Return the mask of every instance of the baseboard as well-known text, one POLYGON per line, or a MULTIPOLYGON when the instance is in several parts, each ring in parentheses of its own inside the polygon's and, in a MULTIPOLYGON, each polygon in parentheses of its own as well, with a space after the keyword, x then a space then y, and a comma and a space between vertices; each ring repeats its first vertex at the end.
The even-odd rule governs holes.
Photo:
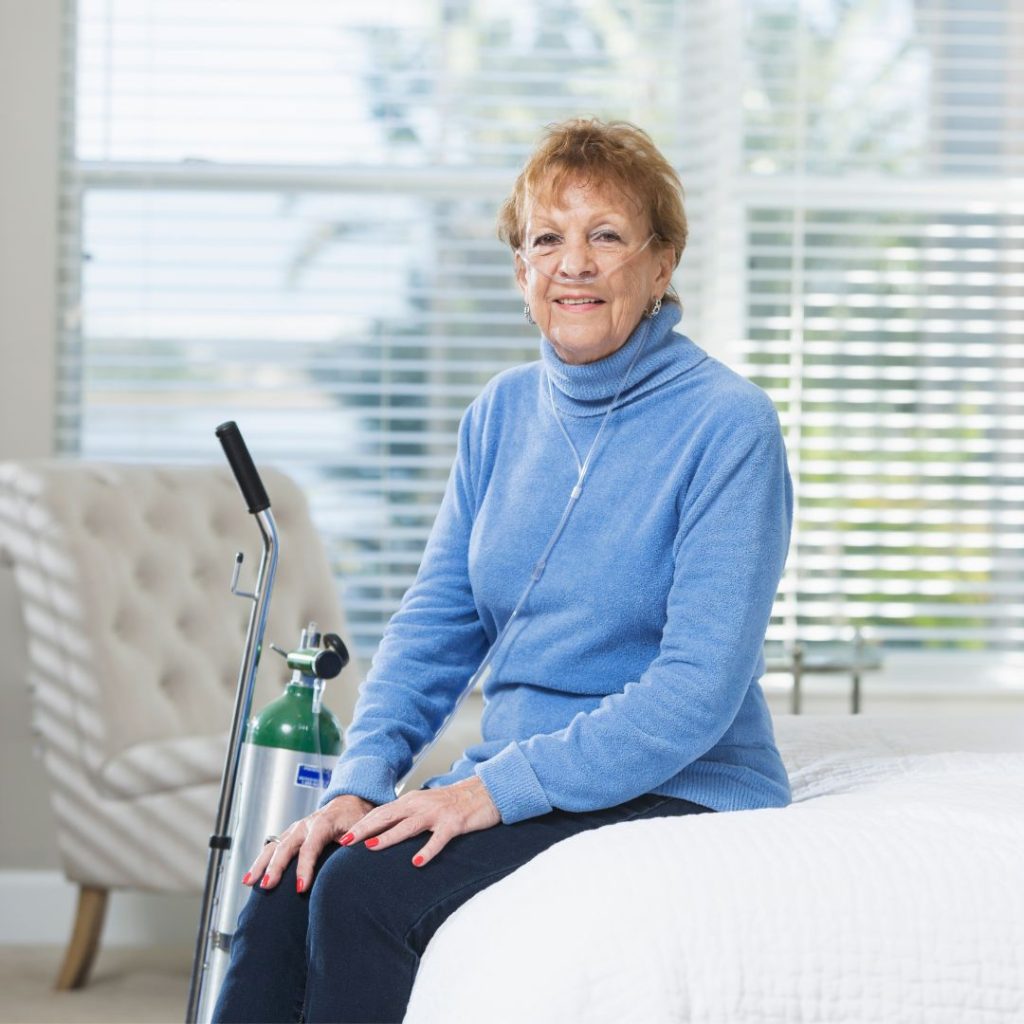
MULTIPOLYGON (((78 889, 56 871, 0 870, 0 904, 5 908, 0 917, 0 945, 67 945, 74 919, 78 889)), ((199 896, 114 891, 111 895, 102 941, 103 947, 192 946, 195 941, 200 905, 199 896)))

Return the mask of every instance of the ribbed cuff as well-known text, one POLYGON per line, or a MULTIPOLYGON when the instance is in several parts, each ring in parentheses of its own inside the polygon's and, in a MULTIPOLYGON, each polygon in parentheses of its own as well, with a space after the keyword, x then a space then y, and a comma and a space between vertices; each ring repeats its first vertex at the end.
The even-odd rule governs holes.
POLYGON ((318 807, 322 807, 331 800, 340 795, 356 795, 379 806, 394 800, 396 780, 395 772, 384 759, 370 756, 362 756, 346 760, 342 758, 335 766, 330 783, 319 802, 318 807))
POLYGON ((481 778, 501 816, 503 823, 509 824, 547 813, 553 809, 531 765, 518 745, 514 742, 503 748, 499 753, 475 767, 475 774, 481 778))

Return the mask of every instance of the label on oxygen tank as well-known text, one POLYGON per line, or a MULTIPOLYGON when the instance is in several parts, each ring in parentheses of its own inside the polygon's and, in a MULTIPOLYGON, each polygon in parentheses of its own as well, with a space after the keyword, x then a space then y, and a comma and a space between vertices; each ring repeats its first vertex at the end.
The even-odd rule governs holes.
POLYGON ((317 766, 300 763, 297 768, 294 785, 299 786, 312 787, 318 789, 325 789, 329 784, 332 772, 328 769, 320 770, 317 766))

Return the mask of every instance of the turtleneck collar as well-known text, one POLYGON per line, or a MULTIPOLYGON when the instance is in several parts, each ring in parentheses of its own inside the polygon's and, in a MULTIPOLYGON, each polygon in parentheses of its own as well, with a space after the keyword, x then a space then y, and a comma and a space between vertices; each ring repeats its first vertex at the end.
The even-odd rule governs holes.
POLYGON ((672 329, 681 319, 681 308, 675 303, 665 303, 655 318, 642 320, 625 344, 610 355, 593 363, 574 365, 563 362, 547 338, 542 336, 540 345, 542 362, 560 410, 579 416, 601 415, 618 390, 639 346, 644 345, 616 405, 620 407, 629 404, 648 392, 690 369, 707 358, 707 354, 686 336, 674 333, 672 329))

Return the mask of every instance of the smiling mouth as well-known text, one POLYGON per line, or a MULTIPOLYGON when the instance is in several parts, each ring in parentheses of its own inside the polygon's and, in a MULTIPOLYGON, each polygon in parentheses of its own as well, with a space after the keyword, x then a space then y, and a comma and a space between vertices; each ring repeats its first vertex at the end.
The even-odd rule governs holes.
POLYGON ((554 300, 557 305, 570 308, 577 307, 585 307, 603 304, 605 301, 595 297, 573 297, 569 298, 562 298, 554 300))

